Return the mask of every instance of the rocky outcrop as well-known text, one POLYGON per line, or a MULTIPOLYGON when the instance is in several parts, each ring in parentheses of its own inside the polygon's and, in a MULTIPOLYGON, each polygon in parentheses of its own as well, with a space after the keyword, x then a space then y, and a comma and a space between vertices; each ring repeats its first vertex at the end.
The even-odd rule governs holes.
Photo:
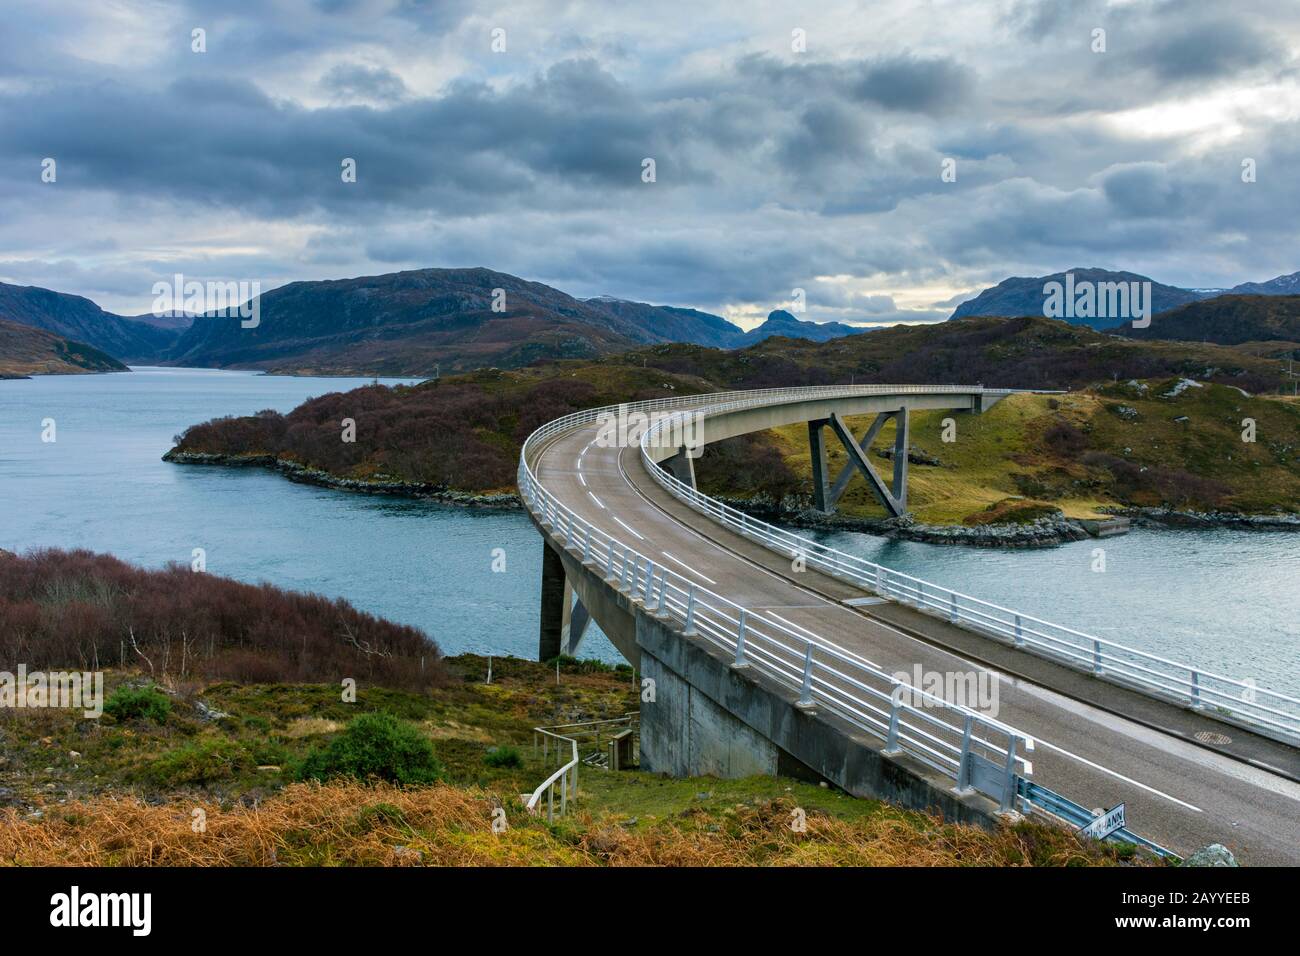
POLYGON ((1212 844, 1198 850, 1183 860, 1181 866, 1188 867, 1238 867, 1235 857, 1227 848, 1220 844, 1212 844))

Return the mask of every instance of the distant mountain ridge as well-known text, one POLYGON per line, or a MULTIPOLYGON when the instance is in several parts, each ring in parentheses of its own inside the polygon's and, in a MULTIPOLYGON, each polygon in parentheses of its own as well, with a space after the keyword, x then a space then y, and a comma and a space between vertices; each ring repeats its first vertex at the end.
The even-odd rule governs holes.
POLYGON ((0 319, 49 331, 58 336, 88 345, 122 361, 154 361, 177 339, 178 332, 106 312, 88 298, 35 287, 0 283, 0 319))
MULTIPOLYGON (((1261 295, 1300 295, 1300 272, 1282 276, 1261 283, 1244 283, 1229 289, 1189 289, 1166 285, 1136 273, 1095 268, 1076 268, 1040 277, 1009 277, 957 306, 949 319, 978 315, 1013 317, 1028 315, 1044 315, 1049 293, 1043 290, 1046 285, 1053 282, 1065 285, 1067 274, 1073 275, 1073 283, 1151 283, 1152 314, 1158 314, 1195 302, 1230 295, 1252 294, 1261 295)), ((1112 328, 1133 316, 1104 314, 1093 316, 1059 316, 1072 324, 1083 325, 1099 330, 1112 328)))
POLYGON ((755 344, 773 336, 780 336, 822 342, 848 335, 864 333, 872 330, 832 321, 823 323, 818 323, 802 320, 784 310, 773 310, 761 325, 743 335, 734 348, 755 344))

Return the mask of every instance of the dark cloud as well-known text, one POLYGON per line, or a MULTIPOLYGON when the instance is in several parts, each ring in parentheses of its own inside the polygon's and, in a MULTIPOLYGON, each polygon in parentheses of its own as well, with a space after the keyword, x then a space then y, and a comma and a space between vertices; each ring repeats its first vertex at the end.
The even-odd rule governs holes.
POLYGON ((174 271, 281 282, 431 265, 487 265, 591 295, 602 293, 757 314, 806 287, 816 316, 847 321, 926 320, 940 316, 954 289, 1093 262, 1143 271, 1169 282, 1212 286, 1294 269, 1300 135, 1293 110, 1300 9, 1281 0, 1241 0, 1231 8, 1183 0, 1003 2, 1000 18, 966 5, 903 0, 874 20, 845 0, 805 8, 809 52, 788 51, 789 14, 764 7, 665 3, 654 9, 583 1, 507 0, 489 11, 466 0, 190 0, 170 6, 73 0, 59 19, 35 0, 11 0, 0 43, 0 276, 86 294, 131 312, 147 309, 149 277, 174 271), (490 53, 489 29, 508 29, 509 54, 490 53), (58 184, 39 182, 42 158, 58 158, 58 184), (1242 157, 1259 161, 1259 182, 1240 183, 1242 157), (190 52, 190 29, 208 30, 208 54, 190 52), (1108 30, 1107 53, 1090 52, 1093 28, 1108 30), (343 158, 357 160, 358 183, 341 182, 343 158), (657 183, 641 182, 643 158, 656 159, 657 183), (956 159, 957 181, 941 181, 941 162, 956 159))

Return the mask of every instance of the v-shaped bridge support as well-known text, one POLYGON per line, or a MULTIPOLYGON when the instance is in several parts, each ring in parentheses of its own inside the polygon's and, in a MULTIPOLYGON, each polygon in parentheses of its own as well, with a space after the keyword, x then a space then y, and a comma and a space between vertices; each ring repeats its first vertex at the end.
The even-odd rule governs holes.
POLYGON ((909 419, 907 407, 901 409, 879 413, 860 440, 855 440, 847 425, 838 413, 833 413, 829 418, 810 421, 808 425, 813 476, 815 508, 827 514, 833 513, 854 472, 859 470, 867 480, 876 496, 895 518, 906 513, 906 483, 908 467, 909 419), (888 486, 869 461, 866 451, 890 418, 897 420, 891 480, 888 486), (828 425, 848 452, 849 460, 831 486, 828 481, 829 476, 823 430, 828 425))

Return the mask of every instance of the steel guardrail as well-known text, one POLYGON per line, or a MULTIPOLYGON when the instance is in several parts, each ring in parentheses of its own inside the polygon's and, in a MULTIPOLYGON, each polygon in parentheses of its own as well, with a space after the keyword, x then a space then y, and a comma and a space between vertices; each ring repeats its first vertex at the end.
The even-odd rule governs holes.
MULTIPOLYGON (((1300 699, 1260 687, 1255 682, 1234 679, 1016 611, 871 562, 762 521, 699 492, 657 465, 647 451, 657 432, 674 423, 671 415, 649 424, 640 436, 641 456, 651 476, 671 494, 703 514, 785 556, 801 557, 812 567, 878 595, 946 618, 955 625, 1003 640, 1023 650, 1064 663, 1148 695, 1190 707, 1218 720, 1241 725, 1292 744, 1300 743, 1300 699)), ((694 410, 693 415, 717 414, 770 401, 769 397, 716 403, 694 410)), ((889 393, 905 394, 916 387, 889 387, 889 393)))

